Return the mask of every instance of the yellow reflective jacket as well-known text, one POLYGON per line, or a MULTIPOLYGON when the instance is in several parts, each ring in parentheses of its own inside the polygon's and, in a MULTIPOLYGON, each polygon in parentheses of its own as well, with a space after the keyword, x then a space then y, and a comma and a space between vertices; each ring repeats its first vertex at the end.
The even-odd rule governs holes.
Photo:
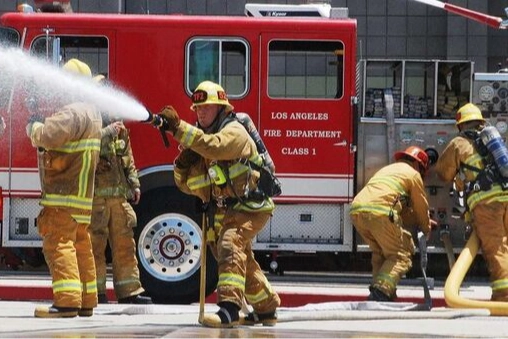
POLYGON ((254 142, 244 127, 237 121, 230 122, 218 132, 213 134, 207 134, 198 128, 181 120, 174 137, 184 148, 190 148, 201 156, 200 160, 189 168, 182 169, 175 166, 174 174, 176 186, 183 192, 197 196, 204 202, 215 201, 220 201, 230 198, 235 199, 240 198, 244 203, 237 202, 232 208, 252 212, 271 212, 274 208, 274 204, 271 198, 267 198, 260 201, 255 201, 246 197, 248 193, 256 189, 260 174, 259 172, 249 167, 247 160, 260 164, 262 160, 258 153, 254 142), (218 163, 230 179, 230 183, 223 185, 217 185, 210 178, 208 169, 218 163))
POLYGON ((46 119, 43 123, 34 124, 30 134, 31 143, 39 149, 39 170, 41 178, 41 186, 42 192, 41 205, 46 206, 65 207, 74 209, 79 211, 74 216, 78 222, 88 222, 92 208, 95 168, 97 164, 100 148, 100 132, 102 125, 101 115, 95 106, 83 103, 75 103, 66 106, 46 119))
POLYGON ((422 178, 419 172, 415 170, 412 166, 404 162, 397 162, 381 168, 378 172, 377 171, 365 186, 355 197, 352 203, 350 213, 371 213, 376 215, 388 217, 392 213, 396 214, 402 217, 405 225, 410 218, 413 225, 426 234, 431 230, 429 214, 429 207, 422 178))
POLYGON ((135 166, 128 130, 124 127, 120 132, 118 136, 103 133, 101 140, 101 148, 99 162, 97 166, 95 182, 95 196, 100 197, 123 197, 128 200, 133 199, 133 189, 140 187, 137 170, 135 166))
MULTIPOLYGON (((474 182, 479 172, 471 168, 484 169, 483 159, 476 150, 473 141, 461 136, 457 136, 451 140, 440 156, 434 169, 442 181, 451 182, 455 181, 460 191, 466 184, 474 182)), ((497 201, 503 202, 508 201, 508 191, 503 191, 499 184, 493 184, 490 190, 472 191, 467 197, 467 203, 469 210, 473 210, 476 205, 482 201, 486 202, 497 201)))

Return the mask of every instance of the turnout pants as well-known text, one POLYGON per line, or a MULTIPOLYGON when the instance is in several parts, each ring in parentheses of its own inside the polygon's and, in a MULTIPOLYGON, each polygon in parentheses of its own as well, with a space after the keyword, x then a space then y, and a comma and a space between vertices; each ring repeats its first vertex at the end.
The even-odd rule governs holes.
POLYGON ((251 244, 253 239, 262 229, 270 217, 270 213, 252 213, 228 210, 223 220, 217 245, 219 281, 217 286, 218 302, 232 302, 242 308, 244 296, 247 303, 251 305, 256 313, 263 313, 274 312, 280 305, 280 298, 271 286, 254 257, 251 244))
POLYGON ((43 240, 43 252, 51 275, 54 300, 54 305, 58 307, 85 308, 93 308, 97 306, 97 293, 95 268, 88 229, 88 224, 77 223, 67 208, 44 207, 37 218, 39 233, 43 240))
POLYGON ((90 232, 97 273, 98 292, 102 294, 106 294, 106 262, 105 251, 108 241, 111 249, 112 261, 113 281, 116 297, 120 299, 140 294, 145 291, 141 285, 139 275, 138 262, 136 256, 136 246, 134 238, 133 229, 137 222, 135 213, 131 205, 123 198, 111 198, 95 197, 93 205, 92 223, 90 227, 90 232))
POLYGON ((473 220, 473 225, 479 238, 483 256, 487 264, 492 290, 492 300, 499 301, 508 301, 508 202, 493 202, 489 203, 480 203, 474 207, 472 212, 473 220))
POLYGON ((412 255, 414 254, 415 248, 411 233, 402 227, 402 220, 395 214, 393 223, 387 216, 369 214, 371 213, 359 213, 351 215, 352 222, 356 229, 363 239, 369 246, 372 252, 372 286, 380 290, 390 297, 395 297, 396 293, 396 287, 401 278, 412 267, 412 255))

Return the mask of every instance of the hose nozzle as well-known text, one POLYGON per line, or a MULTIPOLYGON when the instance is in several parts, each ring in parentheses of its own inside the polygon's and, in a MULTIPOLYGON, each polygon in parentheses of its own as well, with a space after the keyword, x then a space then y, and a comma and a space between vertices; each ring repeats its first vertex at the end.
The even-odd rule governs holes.
POLYGON ((148 116, 148 118, 142 122, 147 123, 149 123, 156 127, 158 127, 159 121, 161 120, 159 116, 154 114, 147 110, 148 116))
POLYGON ((142 122, 147 123, 149 123, 159 130, 165 146, 167 149, 170 145, 169 141, 165 132, 165 121, 163 117, 159 115, 151 113, 151 112, 147 110, 148 114, 148 118, 142 122))

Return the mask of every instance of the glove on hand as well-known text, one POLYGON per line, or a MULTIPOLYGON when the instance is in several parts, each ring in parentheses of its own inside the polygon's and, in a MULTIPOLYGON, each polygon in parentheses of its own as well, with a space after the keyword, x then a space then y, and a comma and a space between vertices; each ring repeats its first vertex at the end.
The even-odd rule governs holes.
POLYGON ((188 168, 196 163, 202 157, 197 153, 195 152, 190 149, 184 149, 180 154, 175 161, 176 168, 177 167, 183 169, 188 168))
POLYGON ((117 121, 112 123, 102 129, 101 134, 103 136, 109 135, 110 136, 114 138, 114 137, 118 136, 121 130, 122 128, 123 130, 123 125, 121 122, 117 121))
POLYGON ((36 122, 29 122, 26 126, 26 132, 27 136, 31 139, 32 137, 32 133, 33 129, 37 128, 39 125, 41 126, 45 125, 43 123, 35 121, 36 122))
POLYGON ((165 106, 159 113, 160 117, 161 116, 163 121, 162 126, 158 127, 161 129, 172 132, 174 134, 177 130, 180 120, 180 119, 176 110, 171 106, 165 106))

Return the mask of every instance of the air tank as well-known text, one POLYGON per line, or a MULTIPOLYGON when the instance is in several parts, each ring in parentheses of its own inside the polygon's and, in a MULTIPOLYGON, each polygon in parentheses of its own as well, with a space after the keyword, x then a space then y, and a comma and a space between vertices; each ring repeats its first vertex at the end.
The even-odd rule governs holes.
POLYGON ((496 127, 492 126, 487 126, 480 132, 480 136, 483 143, 487 148, 492 156, 494 161, 503 177, 508 178, 508 151, 504 142, 499 132, 496 127))
POLYGON ((254 141, 256 145, 259 154, 264 160, 265 164, 270 170, 273 174, 275 171, 275 166, 272 159, 261 138, 250 116, 246 113, 239 113, 235 113, 237 118, 242 124, 246 129, 254 141))

